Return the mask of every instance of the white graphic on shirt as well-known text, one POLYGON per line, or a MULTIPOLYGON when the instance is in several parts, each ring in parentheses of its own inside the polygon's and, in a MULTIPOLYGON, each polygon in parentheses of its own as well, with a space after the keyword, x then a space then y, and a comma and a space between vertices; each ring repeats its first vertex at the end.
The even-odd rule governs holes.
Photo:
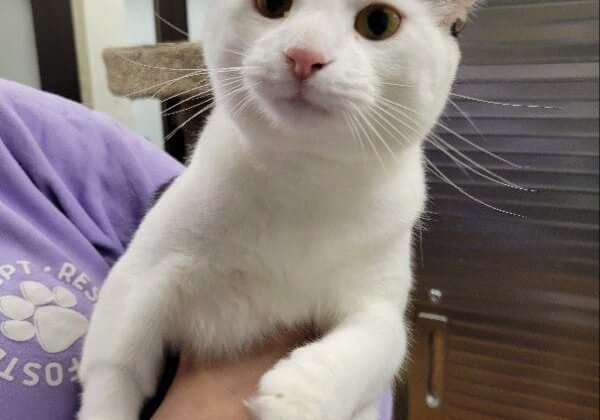
POLYGON ((62 352, 68 349, 87 333, 89 323, 86 317, 72 309, 77 303, 77 298, 71 291, 59 285, 51 290, 43 284, 35 281, 23 281, 20 286, 22 297, 9 295, 0 297, 0 313, 4 314, 9 320, 0 324, 0 333, 10 340, 18 342, 28 341, 36 337, 39 344, 46 352, 54 354, 62 352))

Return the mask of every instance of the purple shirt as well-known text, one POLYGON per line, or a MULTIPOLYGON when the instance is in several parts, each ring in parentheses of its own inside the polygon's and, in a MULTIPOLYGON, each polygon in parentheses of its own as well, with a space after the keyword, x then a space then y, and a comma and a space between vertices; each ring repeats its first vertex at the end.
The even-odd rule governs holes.
MULTIPOLYGON (((111 266, 122 254, 149 205, 156 190, 181 172, 182 166, 145 140, 106 117, 67 100, 12 83, 0 80, 0 420, 72 420, 78 408, 80 391, 77 375, 82 342, 98 293, 111 266)), ((389 395, 384 404, 382 419, 389 418, 389 395)))

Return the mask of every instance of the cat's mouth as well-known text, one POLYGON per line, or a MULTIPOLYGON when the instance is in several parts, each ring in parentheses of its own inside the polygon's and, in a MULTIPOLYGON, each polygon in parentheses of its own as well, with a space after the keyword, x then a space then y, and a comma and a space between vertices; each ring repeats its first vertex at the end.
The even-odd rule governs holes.
POLYGON ((249 83, 259 85, 252 88, 253 93, 258 100, 258 104, 266 114, 275 122, 303 128, 316 126, 335 118, 336 107, 332 106, 335 98, 325 95, 318 87, 305 83, 295 83, 289 80, 277 83, 270 79, 260 78, 256 82, 250 78, 249 83))

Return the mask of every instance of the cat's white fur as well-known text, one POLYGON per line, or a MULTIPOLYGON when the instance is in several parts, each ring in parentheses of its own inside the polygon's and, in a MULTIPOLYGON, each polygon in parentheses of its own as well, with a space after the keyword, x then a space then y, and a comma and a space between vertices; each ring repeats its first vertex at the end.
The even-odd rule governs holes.
MULTIPOLYGON (((448 13, 449 0, 388 0, 403 16, 401 30, 389 40, 374 42, 361 37, 354 29, 355 14, 371 2, 364 0, 296 0, 288 18, 270 21, 257 13, 251 0, 217 0, 209 16, 205 40, 206 62, 211 69, 243 66, 243 95, 227 96, 227 80, 233 73, 215 71, 212 78, 217 104, 187 170, 148 214, 125 255, 115 266, 105 284, 86 340, 80 373, 84 388, 80 420, 135 420, 145 398, 154 394, 166 346, 196 352, 199 357, 234 356, 281 326, 298 326, 312 321, 324 334, 322 339, 294 351, 263 377, 258 394, 247 404, 258 420, 376 420, 379 397, 390 385, 403 360, 408 340, 403 317, 411 287, 411 235, 426 200, 422 144, 444 107, 461 55, 441 16, 448 13), (298 85, 282 52, 291 45, 320 50, 332 62, 307 82, 304 103, 292 100, 298 85), (411 129, 381 111, 382 97, 411 109, 411 129), (373 111, 395 126, 384 131, 382 119, 376 120, 373 111), (246 108, 234 108, 245 97, 253 99, 246 108), (352 138, 358 133, 366 149, 362 149, 352 138), (345 117, 354 114, 354 125, 345 117), (369 136, 378 154, 367 142, 369 136)), ((464 13, 464 5, 451 13, 464 13)))

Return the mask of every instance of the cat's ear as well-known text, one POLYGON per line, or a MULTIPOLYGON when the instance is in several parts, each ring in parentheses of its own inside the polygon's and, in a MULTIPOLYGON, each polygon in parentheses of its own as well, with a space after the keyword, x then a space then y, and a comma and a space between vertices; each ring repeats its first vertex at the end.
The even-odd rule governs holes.
POLYGON ((481 2, 478 0, 437 0, 436 4, 441 24, 448 27, 454 36, 458 36, 466 24, 469 15, 481 2))

